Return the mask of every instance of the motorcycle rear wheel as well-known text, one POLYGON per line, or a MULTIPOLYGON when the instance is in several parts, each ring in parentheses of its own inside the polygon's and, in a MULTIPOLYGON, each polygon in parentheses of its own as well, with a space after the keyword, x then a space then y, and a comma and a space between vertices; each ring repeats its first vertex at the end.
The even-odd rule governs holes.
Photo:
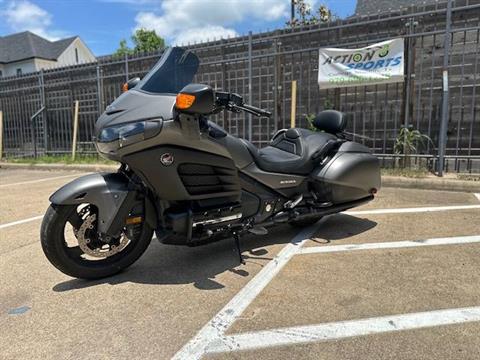
MULTIPOLYGON (((103 257, 97 253, 92 260, 80 247, 79 244, 76 246, 68 246, 65 234, 69 231, 65 229, 70 222, 74 230, 70 237, 74 238, 73 233, 74 231, 77 238, 78 226, 76 230, 72 223, 78 209, 78 205, 57 205, 51 204, 44 217, 41 228, 41 243, 43 251, 52 265, 65 274, 76 278, 87 279, 97 279, 107 277, 115 274, 126 268, 132 264, 145 252, 151 241, 153 234, 153 230, 144 222, 141 223, 141 229, 135 237, 126 241, 118 252, 111 251, 112 255, 103 257)), ((116 247, 109 246, 113 249, 116 247)))

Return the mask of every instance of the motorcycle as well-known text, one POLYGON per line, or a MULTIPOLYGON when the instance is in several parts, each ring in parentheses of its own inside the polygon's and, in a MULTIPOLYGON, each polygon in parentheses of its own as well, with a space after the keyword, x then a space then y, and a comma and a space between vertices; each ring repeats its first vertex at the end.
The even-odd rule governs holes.
POLYGON ((231 135, 207 118, 222 111, 245 112, 260 117, 270 117, 270 112, 245 103, 239 94, 213 90, 210 86, 191 83, 199 66, 199 60, 192 52, 176 47, 166 49, 160 60, 142 80, 135 78, 125 85, 125 92, 111 104, 95 123, 94 142, 100 156, 121 163, 117 172, 97 173, 80 177, 57 190, 50 198, 51 205, 46 212, 41 228, 41 245, 48 260, 62 272, 76 278, 95 279, 113 275, 135 262, 147 249, 154 233, 159 241, 165 244, 195 246, 229 238, 234 238, 241 262, 240 237, 248 232, 259 235, 266 234, 272 225, 287 223, 296 226, 306 226, 329 214, 337 213, 369 202, 380 188, 379 160, 366 147, 350 140, 345 132, 346 118, 342 113, 332 110, 320 112, 313 122, 318 131, 297 128, 283 129, 275 133, 268 146, 259 149, 250 142, 231 135), (66 241, 67 232, 73 240, 66 241))

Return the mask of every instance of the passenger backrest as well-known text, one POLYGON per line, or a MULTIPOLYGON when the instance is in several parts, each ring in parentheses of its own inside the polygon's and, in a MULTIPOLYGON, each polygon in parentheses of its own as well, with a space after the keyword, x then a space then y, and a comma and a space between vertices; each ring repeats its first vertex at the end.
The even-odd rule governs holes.
POLYGON ((343 113, 335 110, 326 110, 321 112, 317 115, 313 121, 313 125, 318 129, 333 134, 337 134, 342 132, 346 128, 347 122, 345 117, 343 113))

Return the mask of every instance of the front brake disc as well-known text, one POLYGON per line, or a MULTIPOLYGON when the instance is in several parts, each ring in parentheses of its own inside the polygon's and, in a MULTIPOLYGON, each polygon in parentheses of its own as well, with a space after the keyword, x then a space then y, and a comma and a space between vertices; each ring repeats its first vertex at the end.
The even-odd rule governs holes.
POLYGON ((100 258, 104 258, 109 257, 123 250, 129 243, 129 239, 125 235, 121 235, 117 244, 106 243, 100 244, 96 241, 94 242, 90 234, 95 231, 95 224, 97 216, 96 214, 92 214, 87 216, 83 223, 78 230, 76 235, 80 249, 86 254, 93 257, 100 258))

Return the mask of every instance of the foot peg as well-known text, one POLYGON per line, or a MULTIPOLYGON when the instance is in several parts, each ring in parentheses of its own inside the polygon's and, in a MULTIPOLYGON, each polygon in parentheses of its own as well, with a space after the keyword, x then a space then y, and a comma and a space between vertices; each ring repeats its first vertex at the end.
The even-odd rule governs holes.
POLYGON ((261 236, 269 234, 268 233, 268 231, 265 227, 257 226, 248 230, 248 232, 249 232, 255 235, 261 236))
POLYGON ((292 209, 298 205, 303 199, 303 195, 299 195, 297 198, 290 200, 285 203, 284 204, 284 208, 287 209, 292 209))

